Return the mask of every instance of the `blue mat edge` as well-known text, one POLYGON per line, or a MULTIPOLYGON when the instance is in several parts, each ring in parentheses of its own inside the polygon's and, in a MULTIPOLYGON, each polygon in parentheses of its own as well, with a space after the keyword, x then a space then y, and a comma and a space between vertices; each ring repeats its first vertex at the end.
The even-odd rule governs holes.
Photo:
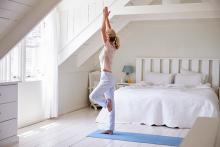
POLYGON ((135 142, 142 143, 155 144, 160 145, 175 146, 177 147, 180 146, 184 138, 179 137, 167 136, 162 135, 146 134, 141 133, 127 132, 115 131, 113 135, 116 134, 128 134, 141 135, 145 135, 149 136, 148 135, 152 137, 161 137, 170 138, 177 139, 177 142, 179 143, 166 143, 166 144, 158 142, 156 144, 154 140, 152 141, 147 141, 149 142, 144 141, 140 141, 139 139, 139 141, 130 139, 129 140, 121 138, 112 138, 112 135, 105 134, 101 134, 102 131, 105 131, 103 130, 97 130, 93 132, 86 136, 86 137, 97 138, 103 139, 118 140, 122 141, 135 142), (102 136, 97 136, 97 135, 101 135, 102 136))

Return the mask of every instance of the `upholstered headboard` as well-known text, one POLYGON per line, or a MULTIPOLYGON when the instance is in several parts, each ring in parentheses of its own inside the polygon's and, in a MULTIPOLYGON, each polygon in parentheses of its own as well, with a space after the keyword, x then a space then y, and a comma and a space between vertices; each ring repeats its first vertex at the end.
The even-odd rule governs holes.
POLYGON ((200 72, 208 76, 208 82, 211 83, 212 87, 216 89, 219 87, 220 81, 220 59, 213 59, 193 58, 136 58, 136 82, 139 82, 145 79, 145 75, 149 72, 171 73, 179 73, 181 68, 182 68, 197 72, 200 72))

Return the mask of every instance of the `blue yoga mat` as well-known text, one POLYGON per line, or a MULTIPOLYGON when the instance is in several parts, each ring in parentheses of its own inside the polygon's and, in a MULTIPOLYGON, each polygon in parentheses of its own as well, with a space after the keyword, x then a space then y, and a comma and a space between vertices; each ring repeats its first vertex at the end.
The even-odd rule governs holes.
POLYGON ((163 136, 159 135, 143 134, 137 133, 121 132, 115 131, 113 135, 104 134, 100 133, 103 131, 99 130, 88 135, 87 137, 99 138, 115 140, 119 140, 133 142, 145 143, 152 144, 162 145, 173 146, 179 146, 181 143, 183 139, 184 138, 177 137, 163 136))

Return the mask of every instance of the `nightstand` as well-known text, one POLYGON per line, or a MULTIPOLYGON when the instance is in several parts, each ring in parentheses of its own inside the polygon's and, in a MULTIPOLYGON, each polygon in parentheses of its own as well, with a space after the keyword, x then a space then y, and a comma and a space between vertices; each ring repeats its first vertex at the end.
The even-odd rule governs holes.
POLYGON ((116 83, 116 89, 118 89, 122 87, 129 86, 133 85, 135 83, 116 83))

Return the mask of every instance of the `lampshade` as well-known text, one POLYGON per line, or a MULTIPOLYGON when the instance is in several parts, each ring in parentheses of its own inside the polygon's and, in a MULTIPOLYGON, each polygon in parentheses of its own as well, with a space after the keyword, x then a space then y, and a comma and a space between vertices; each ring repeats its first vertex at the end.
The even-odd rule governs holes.
POLYGON ((127 74, 133 73, 134 71, 133 66, 129 65, 125 65, 123 68, 122 72, 125 72, 127 74))

